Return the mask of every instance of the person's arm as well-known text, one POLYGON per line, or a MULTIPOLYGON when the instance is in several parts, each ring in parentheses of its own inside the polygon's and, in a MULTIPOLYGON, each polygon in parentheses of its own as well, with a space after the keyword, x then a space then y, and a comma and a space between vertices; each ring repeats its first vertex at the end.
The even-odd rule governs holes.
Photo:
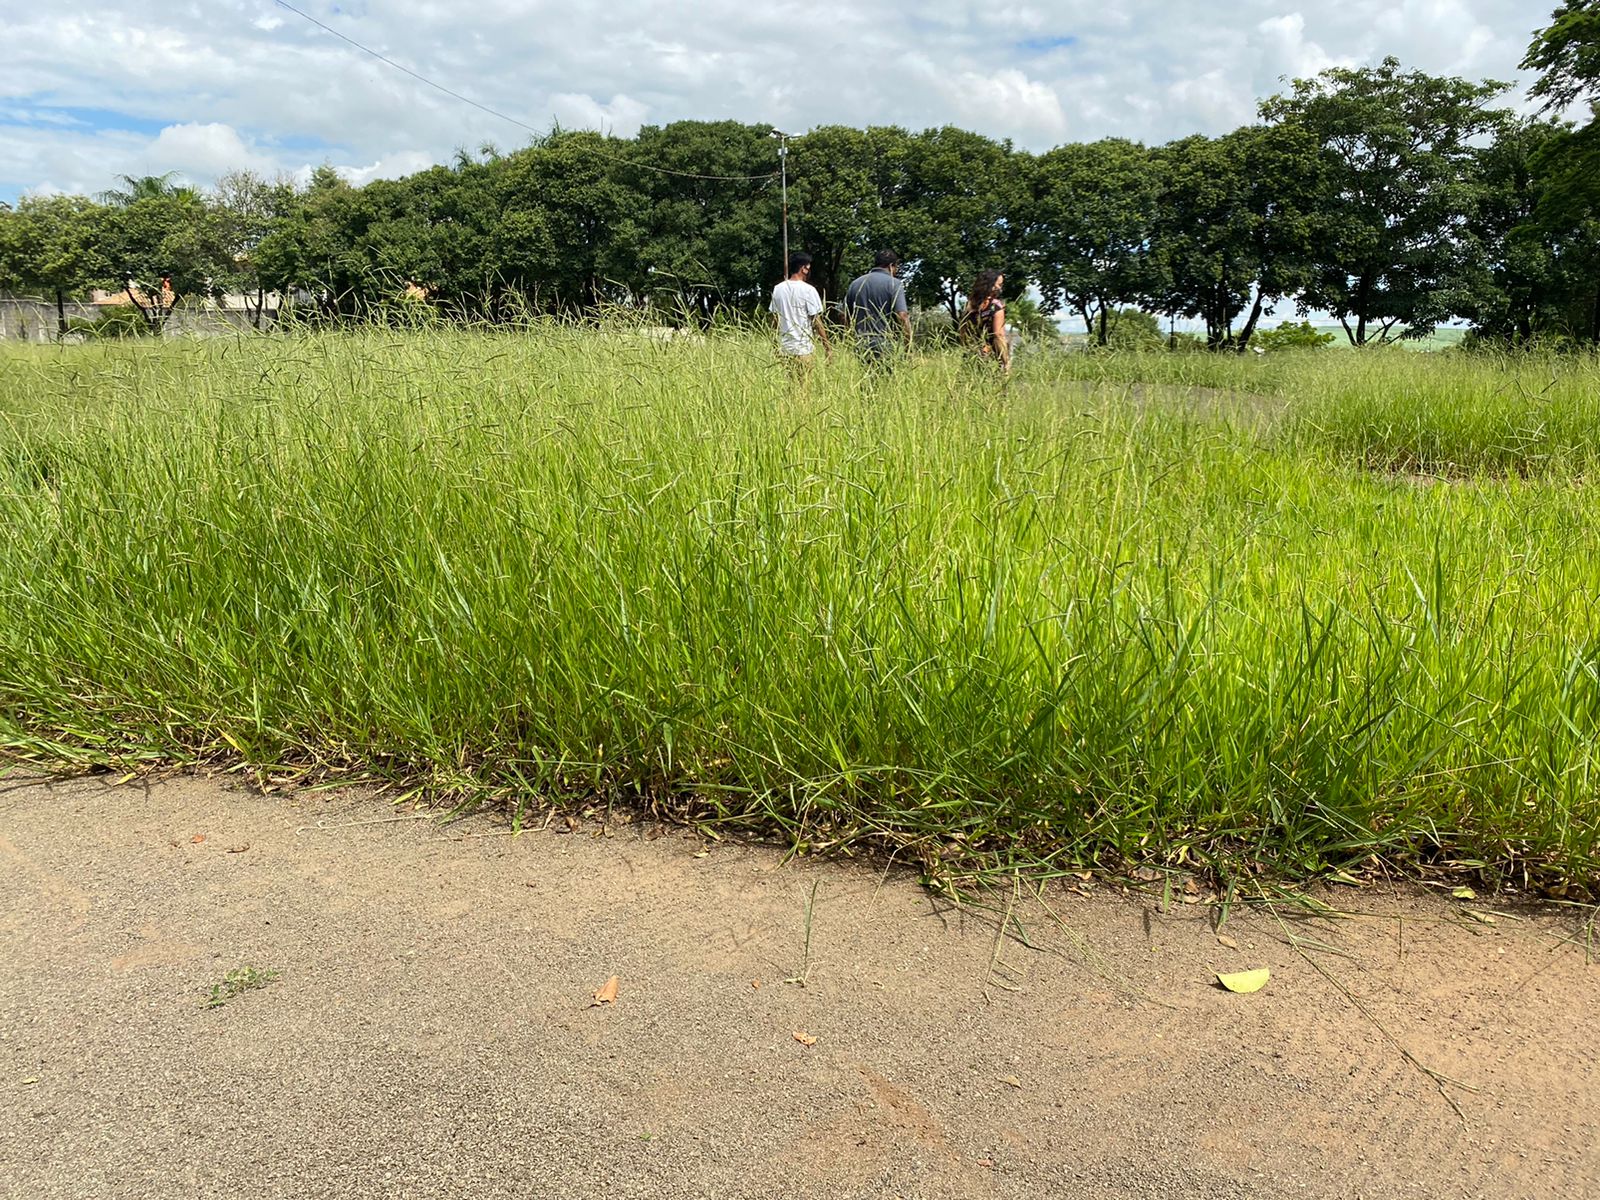
POLYGON ((819 293, 813 288, 807 295, 807 311, 814 333, 823 345, 827 357, 831 359, 831 344, 828 337, 823 317, 826 310, 819 293))
POLYGON ((909 317, 904 285, 900 284, 897 288, 894 303, 894 311, 902 327, 903 336, 905 347, 908 352, 912 347, 913 336, 909 317))
POLYGON ((831 359, 832 347, 822 315, 820 313, 813 316, 812 320, 814 331, 824 347, 826 357, 831 359))
POLYGON ((992 319, 992 326, 995 346, 1004 371, 1009 372, 1011 365, 1011 358, 1010 349, 1005 327, 1005 313, 1004 304, 997 306, 996 310, 992 319))

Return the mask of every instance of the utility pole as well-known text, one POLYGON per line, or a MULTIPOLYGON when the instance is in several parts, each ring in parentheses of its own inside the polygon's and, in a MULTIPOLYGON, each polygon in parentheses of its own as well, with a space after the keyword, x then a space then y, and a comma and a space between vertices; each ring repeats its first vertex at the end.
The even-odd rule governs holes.
POLYGON ((778 154, 780 161, 780 169, 782 204, 782 251, 783 255, 781 277, 787 279, 789 258, 787 187, 786 160, 788 153, 787 141, 792 135, 774 128, 769 135, 779 140, 778 154))

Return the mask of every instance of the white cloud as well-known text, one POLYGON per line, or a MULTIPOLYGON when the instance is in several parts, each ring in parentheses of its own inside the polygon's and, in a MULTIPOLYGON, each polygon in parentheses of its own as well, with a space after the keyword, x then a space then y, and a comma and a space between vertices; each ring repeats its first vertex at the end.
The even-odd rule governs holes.
POLYGON ((187 178, 211 179, 232 169, 249 169, 264 172, 270 171, 274 165, 271 159, 248 144, 233 127, 220 122, 178 124, 163 128, 144 152, 152 173, 174 171, 187 178))
POLYGON ((966 70, 955 76, 942 75, 930 64, 929 71, 936 85, 954 109, 957 123, 982 131, 995 114, 1002 114, 1010 130, 1036 140, 1041 136, 1048 141, 1066 137, 1068 123, 1059 97, 1050 85, 1030 78, 1017 69, 1005 68, 988 75, 966 70))
POLYGON ((648 106, 624 94, 615 95, 609 103, 602 104, 586 94, 559 93, 551 96, 550 102, 553 115, 563 128, 596 130, 622 137, 630 137, 637 133, 649 111, 648 106))
MULTIPOLYGON (((336 165, 336 170, 349 181, 358 186, 379 178, 394 179, 426 169, 437 161, 435 157, 420 151, 407 151, 393 155, 385 156, 370 164, 363 166, 346 166, 336 165)), ((312 169, 312 164, 304 164, 295 175, 303 181, 309 180, 312 169)))
POLYGON ((1265 19, 1258 23, 1255 31, 1262 48, 1261 66, 1272 73, 1274 78, 1307 78, 1336 65, 1336 60, 1317 43, 1306 38, 1306 20, 1299 11, 1265 19))
MULTIPOLYGON (((469 6, 435 0, 296 0, 317 19, 461 93, 541 129, 552 121, 628 134, 642 122, 730 118, 800 130, 820 124, 962 125, 1040 149, 1063 139, 1116 135, 1157 142, 1192 132, 1220 132, 1250 118, 1257 99, 1280 88, 1280 81, 1338 63, 1372 63, 1389 54, 1426 71, 1512 78, 1534 30, 1546 21, 1554 0, 1343 0, 1335 5, 1239 0, 1228 6, 1177 5, 1168 0, 1006 0, 815 0, 803 6, 746 0, 478 0, 469 6)), ((72 190, 101 191, 119 174, 176 169, 204 184, 230 154, 259 169, 289 170, 327 158, 358 179, 449 158, 458 147, 522 145, 526 132, 427 87, 264 0, 74 0, 72 6, 0 2, 8 68, 0 77, 0 199, 47 180, 72 190), (102 112, 121 114, 121 128, 100 129, 102 112)))

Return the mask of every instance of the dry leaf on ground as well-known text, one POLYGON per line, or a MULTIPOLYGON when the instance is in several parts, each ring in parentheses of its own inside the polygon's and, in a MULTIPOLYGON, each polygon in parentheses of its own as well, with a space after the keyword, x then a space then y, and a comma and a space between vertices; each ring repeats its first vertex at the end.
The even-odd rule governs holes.
POLYGON ((804 1046, 809 1047, 814 1046, 818 1041, 817 1037, 809 1035, 802 1031, 793 1031, 793 1039, 804 1046))
POLYGON ((236 854, 245 852, 249 850, 249 844, 233 846, 227 849, 227 853, 232 854, 236 854))
POLYGON ((1020 1089, 1023 1087, 1022 1082, 1014 1075, 1008 1075, 1001 1078, 1000 1082, 1013 1088, 1020 1089))
POLYGON ((608 979, 604 985, 593 993, 593 998, 590 1007, 610 1004, 614 1004, 618 995, 619 977, 614 975, 608 979))
POLYGON ((1219 944, 1227 948, 1237 950, 1239 947, 1237 941, 1229 935, 1219 934, 1216 939, 1219 944))
POLYGON ((1217 973, 1216 978, 1221 986, 1231 992, 1244 994, 1259 991, 1266 985, 1270 978, 1270 973, 1267 967, 1235 973, 1217 973))
POLYGON ((751 982, 752 989, 759 990, 761 986, 761 981, 758 979, 753 979, 751 982))
POLYGON ((200 844, 206 842, 206 835, 202 834, 197 834, 192 836, 190 840, 192 844, 200 844))

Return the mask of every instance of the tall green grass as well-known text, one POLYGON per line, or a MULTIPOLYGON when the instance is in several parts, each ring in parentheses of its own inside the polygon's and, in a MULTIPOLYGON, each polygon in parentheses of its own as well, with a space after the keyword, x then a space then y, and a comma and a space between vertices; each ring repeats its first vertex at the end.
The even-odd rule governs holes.
MULTIPOLYGON (((0 379, 0 737, 17 756, 115 761, 236 755, 249 762, 353 770, 517 802, 617 797, 821 844, 872 838, 933 860, 955 843, 976 860, 1051 868, 1124 859, 1193 860, 1304 873, 1380 855, 1596 880, 1600 727, 1600 502, 1549 465, 1436 487, 1370 470, 1450 423, 1472 445, 1467 406, 1499 406, 1506 365, 1406 356, 1284 359, 1268 407, 1257 396, 1197 405, 1122 365, 1122 376, 1066 385, 1057 366, 1024 362, 1009 389, 955 358, 929 357, 878 380, 842 359, 797 388, 759 342, 549 329, 504 334, 429 332, 5 351, 0 379), (1377 424, 1387 378, 1410 423, 1377 424)), ((1573 405, 1596 378, 1592 366, 1571 369, 1573 405)))
POLYGON ((1314 369, 1288 373, 1281 388, 1292 398, 1297 435, 1304 442, 1322 445, 1374 469, 1448 476, 1523 474, 1553 477, 1590 472, 1600 454, 1600 359, 1590 356, 1463 354, 1418 354, 1397 350, 1319 357, 1314 369))

